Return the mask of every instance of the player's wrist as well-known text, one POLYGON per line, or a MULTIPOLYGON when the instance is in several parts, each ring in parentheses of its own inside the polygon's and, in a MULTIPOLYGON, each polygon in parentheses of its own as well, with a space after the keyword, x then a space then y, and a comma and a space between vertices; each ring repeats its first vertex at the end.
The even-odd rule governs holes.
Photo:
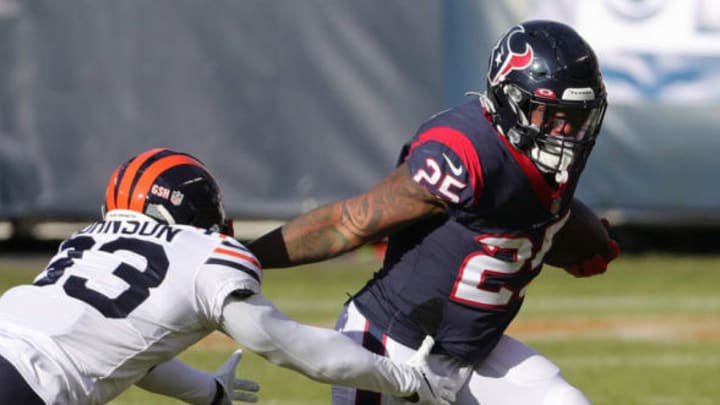
POLYGON ((263 268, 278 268, 287 267, 292 264, 290 260, 288 250, 283 236, 282 227, 279 227, 257 239, 248 243, 247 246, 250 250, 260 262, 263 268))
POLYGON ((402 399, 410 403, 416 403, 420 402, 421 398, 421 391, 426 383, 426 378, 422 371, 419 367, 410 367, 411 372, 413 375, 414 386, 410 394, 407 395, 402 399))
POLYGON ((190 404, 197 405, 207 405, 215 397, 217 392, 216 385, 216 379, 214 375, 194 368, 176 359, 172 359, 153 368, 137 385, 146 390, 159 394, 176 398, 190 404))

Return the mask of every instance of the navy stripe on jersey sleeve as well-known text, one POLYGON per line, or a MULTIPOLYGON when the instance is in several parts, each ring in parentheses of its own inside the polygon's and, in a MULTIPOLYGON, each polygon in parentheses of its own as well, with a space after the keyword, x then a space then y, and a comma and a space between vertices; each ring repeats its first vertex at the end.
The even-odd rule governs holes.
POLYGON ((260 283, 262 278, 261 270, 261 266, 258 260, 248 249, 238 242, 231 239, 227 239, 222 241, 220 246, 216 247, 209 256, 205 263, 210 264, 222 265, 245 272, 260 283))
POLYGON ((243 265, 235 261, 221 259, 219 258, 211 258, 206 261, 206 264, 216 264, 225 266, 233 268, 242 271, 252 277, 257 281, 260 282, 260 278, 256 270, 252 268, 243 265))
POLYGON ((243 245, 239 242, 233 239, 225 239, 220 243, 224 246, 229 248, 236 249, 243 252, 250 253, 249 249, 248 249, 243 245))

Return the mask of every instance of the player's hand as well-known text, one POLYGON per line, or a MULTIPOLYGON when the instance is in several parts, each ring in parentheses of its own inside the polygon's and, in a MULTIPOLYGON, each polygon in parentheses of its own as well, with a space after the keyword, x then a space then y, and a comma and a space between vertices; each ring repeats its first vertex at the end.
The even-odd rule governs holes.
POLYGON ((458 387, 454 380, 433 373, 427 366, 427 359, 434 344, 434 339, 428 335, 416 352, 406 363, 411 366, 413 371, 416 375, 421 383, 417 392, 409 397, 404 398, 407 402, 419 405, 452 405, 455 401, 458 387))
POLYGON ((406 401, 417 405, 451 405, 455 402, 456 396, 456 392, 458 388, 452 379, 435 374, 427 368, 413 368, 421 382, 421 384, 417 392, 409 397, 405 398, 406 401))
POLYGON ((259 384, 253 381, 238 378, 235 376, 237 366, 242 356, 242 350, 238 348, 217 371, 215 375, 216 380, 221 384, 224 390, 224 394, 222 399, 218 404, 227 405, 232 405, 233 401, 249 402, 253 403, 258 401, 257 393, 259 390, 259 384))
MULTIPOLYGON (((620 246, 614 239, 609 239, 608 246, 608 255, 597 254, 591 258, 587 259, 580 263, 564 268, 564 270, 576 277, 588 277, 604 273, 606 270, 609 263, 620 255, 620 246)), ((609 235, 610 229, 609 222, 604 217, 601 220, 609 235)))

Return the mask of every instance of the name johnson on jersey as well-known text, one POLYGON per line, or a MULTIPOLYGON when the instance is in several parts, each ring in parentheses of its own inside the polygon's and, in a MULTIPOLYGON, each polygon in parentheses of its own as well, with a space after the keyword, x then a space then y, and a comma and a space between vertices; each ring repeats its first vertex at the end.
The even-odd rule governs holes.
POLYGON ((136 235, 155 238, 162 239, 169 243, 180 233, 182 229, 172 227, 165 224, 149 222, 133 221, 116 221, 103 221, 94 223, 77 232, 77 234, 107 234, 136 235))

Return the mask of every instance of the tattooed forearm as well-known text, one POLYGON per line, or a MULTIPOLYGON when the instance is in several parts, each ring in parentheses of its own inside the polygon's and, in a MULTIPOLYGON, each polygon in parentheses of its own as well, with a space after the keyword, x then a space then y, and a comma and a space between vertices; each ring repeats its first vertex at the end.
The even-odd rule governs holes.
POLYGON ((352 240, 338 229, 337 224, 342 215, 342 202, 336 202, 318 208, 303 215, 290 222, 283 227, 283 234, 286 244, 289 258, 293 263, 298 264, 313 262, 333 257, 345 251, 352 249, 352 240))
POLYGON ((390 175, 367 192, 359 196, 325 205, 307 213, 286 224, 283 228, 283 235, 287 248, 289 260, 295 264, 307 263, 331 258, 356 248, 368 242, 382 238, 394 230, 420 219, 444 211, 442 203, 418 185, 410 178, 406 167, 401 166, 390 175))

